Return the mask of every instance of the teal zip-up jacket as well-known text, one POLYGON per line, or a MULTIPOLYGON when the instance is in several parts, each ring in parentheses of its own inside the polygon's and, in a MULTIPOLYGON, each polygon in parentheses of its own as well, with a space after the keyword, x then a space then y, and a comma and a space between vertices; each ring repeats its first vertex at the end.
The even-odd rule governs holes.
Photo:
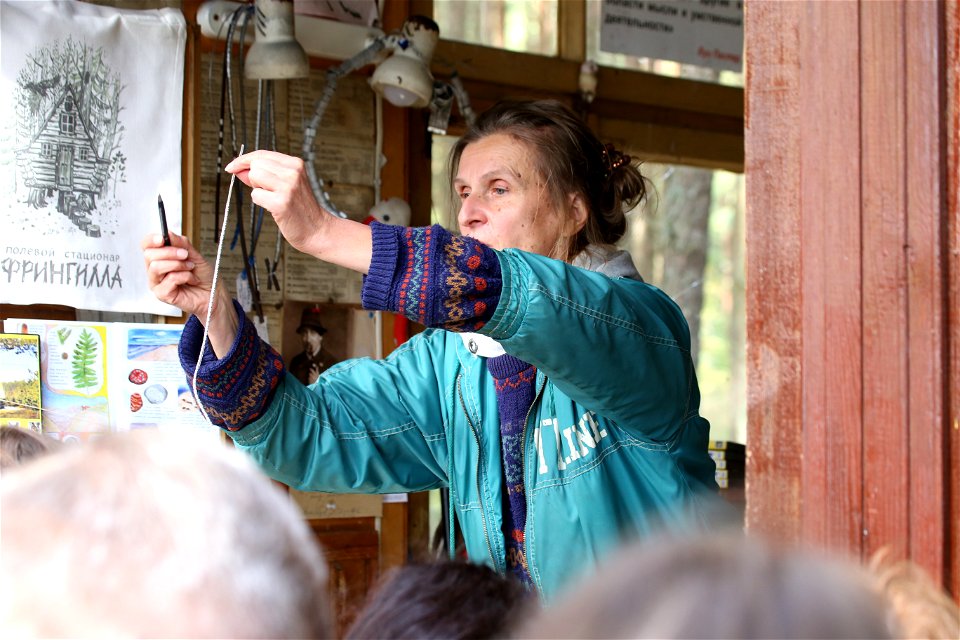
MULTIPOLYGON (((495 258, 500 277, 499 296, 477 331, 497 341, 506 352, 537 367, 536 398, 525 421, 523 459, 527 506, 525 540, 527 560, 533 582, 546 600, 626 538, 662 530, 701 526, 709 496, 715 490, 714 465, 707 452, 708 424, 698 413, 699 391, 689 351, 689 332, 680 308, 661 291, 638 280, 608 276, 521 251, 483 249, 495 258)), ((493 380, 472 342, 445 329, 426 329, 382 360, 352 359, 329 369, 309 388, 287 373, 277 377, 252 405, 256 420, 240 425, 223 416, 231 437, 273 477, 299 490, 344 493, 394 493, 448 487, 470 559, 506 571, 502 518, 504 506, 499 421, 493 380)), ((243 318, 240 337, 225 360, 245 361, 256 379, 271 379, 263 370, 283 370, 275 355, 251 356, 259 348, 250 322, 243 318)), ((404 278, 401 267, 414 259, 380 260, 390 227, 375 229, 375 261, 389 265, 391 286, 371 293, 371 282, 365 282, 364 305, 389 309, 387 299, 404 278)), ((189 374, 199 347, 186 329, 180 355, 189 374)), ((200 399, 207 400, 228 375, 206 374, 200 399)), ((394 234, 396 246, 384 250, 403 253, 403 236, 394 234)), ((416 319, 430 322, 430 305, 416 319)), ((222 366, 207 355, 204 367, 222 366)), ((441 248, 431 255, 443 261, 441 248)), ((450 301, 432 301, 438 309, 450 301)))

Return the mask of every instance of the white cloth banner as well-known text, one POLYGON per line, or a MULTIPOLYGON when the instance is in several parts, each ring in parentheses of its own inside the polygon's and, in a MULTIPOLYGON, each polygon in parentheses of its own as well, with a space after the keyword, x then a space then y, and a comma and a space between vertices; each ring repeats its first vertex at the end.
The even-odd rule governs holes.
POLYGON ((4 1, 0 3, 0 139, 0 302, 19 304, 53 303, 94 310, 180 315, 179 311, 156 300, 147 287, 145 269, 139 247, 142 236, 159 231, 157 196, 162 194, 171 231, 181 231, 181 132, 186 24, 180 11, 172 9, 141 11, 117 9, 70 1, 4 1))

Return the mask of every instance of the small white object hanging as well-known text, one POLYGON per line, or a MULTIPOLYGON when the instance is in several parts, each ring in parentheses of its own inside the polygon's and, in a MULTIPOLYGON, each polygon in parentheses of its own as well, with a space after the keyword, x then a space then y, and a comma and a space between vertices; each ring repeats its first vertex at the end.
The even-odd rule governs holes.
POLYGON ((245 312, 251 312, 253 305, 253 298, 251 289, 245 271, 238 274, 236 281, 236 294, 237 300, 245 312))

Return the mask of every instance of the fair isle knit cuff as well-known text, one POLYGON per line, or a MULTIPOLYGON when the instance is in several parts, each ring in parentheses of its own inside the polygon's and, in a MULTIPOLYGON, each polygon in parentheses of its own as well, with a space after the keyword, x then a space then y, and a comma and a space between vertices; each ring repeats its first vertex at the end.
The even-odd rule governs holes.
MULTIPOLYGON (((229 431, 235 431, 254 421, 264 413, 273 392, 286 372, 280 354, 259 337, 256 330, 237 301, 232 303, 241 322, 238 335, 226 356, 218 360, 209 344, 204 349, 203 359, 197 377, 197 389, 199 400, 213 423, 229 431)), ((203 335, 203 327, 197 316, 191 316, 184 327, 179 345, 180 362, 192 390, 194 373, 203 335)))
POLYGON ((454 235, 440 226, 413 228, 372 223, 373 255, 369 271, 365 277, 361 297, 363 306, 368 309, 392 311, 429 327, 437 327, 455 331, 477 331, 491 318, 499 301, 502 284, 500 264, 496 251, 473 239, 454 235))

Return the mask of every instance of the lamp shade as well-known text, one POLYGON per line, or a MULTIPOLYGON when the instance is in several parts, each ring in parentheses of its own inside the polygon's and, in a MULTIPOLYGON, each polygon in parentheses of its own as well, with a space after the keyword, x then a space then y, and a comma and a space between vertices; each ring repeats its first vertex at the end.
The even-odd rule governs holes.
POLYGON ((387 59, 378 66, 371 79, 371 87, 393 105, 401 107, 423 107, 427 105, 432 95, 433 87, 433 79, 426 67, 418 60, 397 53, 387 59))
POLYGON ((294 9, 292 0, 256 0, 256 40, 246 55, 244 71, 247 78, 259 80, 302 78, 309 76, 309 62, 305 52, 294 36, 294 9))
POLYGON ((415 16, 408 19, 404 24, 399 37, 394 38, 392 45, 394 50, 392 55, 378 65, 370 81, 373 89, 392 104, 402 107, 424 107, 429 104, 433 91, 433 77, 429 70, 429 63, 439 35, 439 29, 435 22, 422 16, 415 16))

